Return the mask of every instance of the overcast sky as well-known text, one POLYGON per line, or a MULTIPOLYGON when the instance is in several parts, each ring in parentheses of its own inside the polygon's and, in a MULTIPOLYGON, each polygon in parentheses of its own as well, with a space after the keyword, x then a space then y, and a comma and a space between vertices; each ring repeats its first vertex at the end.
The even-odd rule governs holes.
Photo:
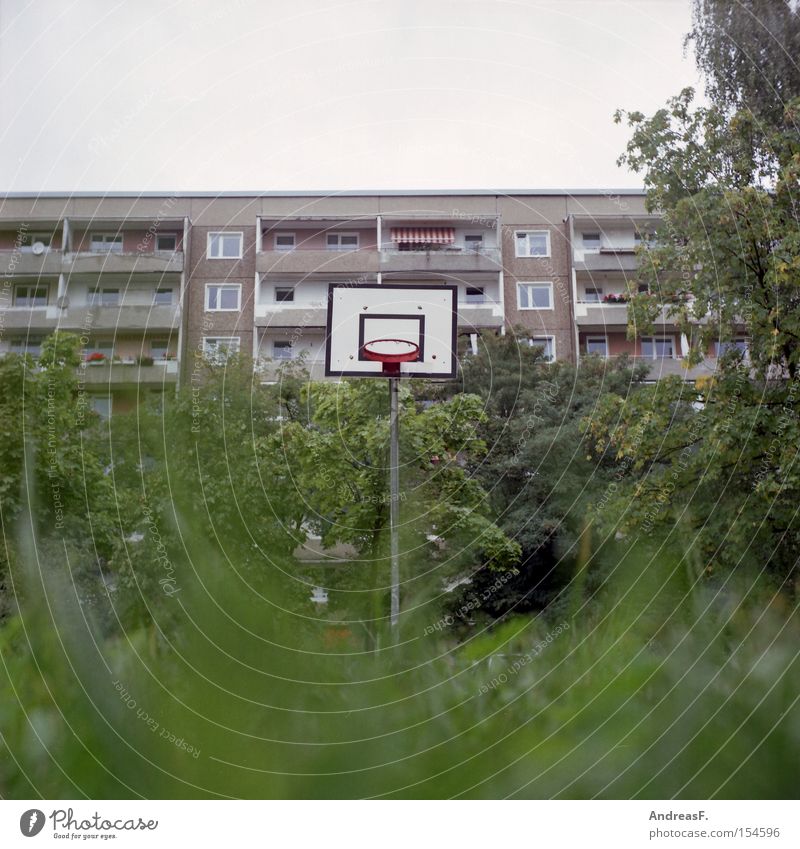
POLYGON ((689 0, 512 0, 365 0, 339 3, 320 0, 126 0, 0 0, 1 191, 144 190, 233 190, 638 187, 641 179, 615 166, 629 133, 611 121, 617 106, 652 112, 684 86, 699 83, 692 60, 683 56, 682 39, 690 24, 689 0))

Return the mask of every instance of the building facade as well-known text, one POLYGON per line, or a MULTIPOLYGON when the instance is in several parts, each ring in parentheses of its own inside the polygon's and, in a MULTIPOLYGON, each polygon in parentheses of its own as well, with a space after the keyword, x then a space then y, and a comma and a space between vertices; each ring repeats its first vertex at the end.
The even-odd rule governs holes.
POLYGON ((271 380, 281 362, 303 356, 312 377, 322 377, 328 283, 449 283, 458 286, 458 322, 463 344, 475 348, 479 333, 521 328, 531 344, 541 345, 548 358, 577 362, 586 355, 613 357, 625 353, 649 364, 653 376, 670 373, 694 377, 714 370, 714 357, 688 374, 680 363, 687 344, 664 315, 654 334, 628 341, 625 295, 635 286, 636 246, 659 221, 646 212, 644 193, 633 191, 526 191, 508 193, 456 192, 233 193, 6 195, 0 207, 0 353, 27 350, 35 355, 43 337, 57 328, 80 333, 85 363, 80 378, 100 414, 132 408, 147 392, 161 392, 188 378, 199 359, 219 360, 235 351, 251 353, 264 380, 271 380))

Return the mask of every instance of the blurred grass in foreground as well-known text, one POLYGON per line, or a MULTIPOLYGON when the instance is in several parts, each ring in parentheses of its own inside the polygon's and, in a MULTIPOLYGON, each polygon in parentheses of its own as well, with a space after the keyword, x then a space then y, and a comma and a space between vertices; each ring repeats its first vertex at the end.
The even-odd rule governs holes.
POLYGON ((21 543, 25 566, 11 574, 21 609, 0 630, 0 791, 3 797, 337 797, 685 797, 795 797, 800 757, 799 617, 770 587, 743 574, 702 590, 693 587, 684 565, 634 547, 620 549, 619 562, 588 601, 577 588, 548 614, 514 619, 457 647, 440 631, 424 635, 439 614, 431 604, 404 618, 401 645, 371 654, 327 641, 310 601, 305 609, 284 597, 286 579, 276 569, 245 582, 195 527, 186 529, 192 548, 181 578, 182 591, 169 599, 172 628, 161 630, 158 623, 115 637, 102 637, 77 598, 66 558, 39 558, 31 541, 21 543))

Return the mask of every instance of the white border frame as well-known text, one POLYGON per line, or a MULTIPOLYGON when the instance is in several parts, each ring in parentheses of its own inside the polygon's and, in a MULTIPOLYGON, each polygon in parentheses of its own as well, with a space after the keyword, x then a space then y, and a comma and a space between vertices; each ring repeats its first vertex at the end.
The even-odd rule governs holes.
POLYGON ((640 350, 639 359, 650 359, 655 360, 670 359, 674 360, 678 358, 676 354, 678 347, 676 343, 676 339, 675 334, 648 334, 650 335, 641 336, 639 340, 640 344, 640 350), (672 354, 668 357, 657 357, 655 351, 655 343, 653 346, 653 355, 649 357, 641 353, 643 344, 645 339, 652 340, 654 344, 656 340, 661 341, 670 340, 672 343, 672 354))
POLYGON ((548 281, 543 280, 539 281, 517 281, 517 308, 521 311, 554 311, 554 286, 553 281, 548 281), (527 306, 521 306, 521 286, 530 286, 549 287, 550 297, 550 303, 549 307, 527 306))
POLYGON ((540 347, 536 340, 546 339, 550 341, 550 344, 552 355, 550 359, 546 361, 549 364, 553 363, 557 360, 556 341, 556 335, 545 333, 540 335, 527 337, 529 347, 540 347))
MULTIPOLYGON (((605 353, 602 358, 608 359, 610 355, 609 348, 608 334, 593 334, 587 333, 584 340, 584 344, 587 346, 590 340, 596 342, 602 340, 605 345, 605 353)), ((586 356, 598 355, 597 352, 590 352, 587 347, 586 356)))
POLYGON ((204 312, 241 312, 242 292, 242 283, 220 282, 211 282, 205 284, 205 289, 204 312), (211 287, 230 288, 236 288, 238 295, 236 308, 220 308, 222 307, 212 308, 209 307, 209 291, 211 287))
POLYGON ((156 234, 155 245, 155 251, 167 253, 177 253, 180 239, 178 231, 168 231, 170 232, 158 233, 156 234), (159 239, 166 237, 171 237, 175 239, 175 248, 171 249, 159 248, 159 239))
POLYGON ((243 231, 220 231, 209 231, 207 234, 206 260, 219 260, 234 261, 243 257, 243 249, 244 235, 243 231), (210 251, 211 245, 211 241, 214 236, 239 236, 239 251, 238 255, 234 257, 222 256, 213 256, 210 251))
POLYGON ((296 231, 278 230, 273 232, 273 250, 280 252, 290 252, 297 249, 297 235, 296 231), (282 246, 278 246, 277 239, 280 236, 291 236, 293 239, 293 243, 291 247, 282 246))
POLYGON ((543 259, 552 257, 551 237, 549 229, 529 229, 514 229, 514 247, 515 258, 536 259, 543 259), (537 255, 525 254, 521 255, 518 253, 519 239, 519 234, 531 234, 533 233, 544 233, 546 236, 546 244, 547 252, 544 254, 535 254, 537 255))
POLYGON ((226 340, 229 342, 236 340, 237 344, 237 349, 232 355, 234 356, 241 355, 241 336, 202 336, 202 344, 203 358, 210 361, 208 355, 207 342, 210 340, 226 340))
POLYGON ((333 252, 348 252, 360 250, 360 233, 356 231, 344 231, 330 230, 325 232, 325 250, 333 252), (341 244, 333 247, 329 245, 327 240, 331 235, 340 236, 352 236, 356 237, 356 243, 355 247, 346 246, 342 247, 341 244))
POLYGON ((101 254, 119 254, 124 253, 124 235, 123 231, 105 231, 100 230, 96 231, 90 231, 89 236, 89 252, 101 254), (103 241, 103 244, 117 244, 116 240, 118 237, 120 247, 119 251, 113 250, 104 250, 96 251, 93 246, 94 241, 96 236, 106 237, 109 236, 113 237, 116 241, 107 243, 103 241))

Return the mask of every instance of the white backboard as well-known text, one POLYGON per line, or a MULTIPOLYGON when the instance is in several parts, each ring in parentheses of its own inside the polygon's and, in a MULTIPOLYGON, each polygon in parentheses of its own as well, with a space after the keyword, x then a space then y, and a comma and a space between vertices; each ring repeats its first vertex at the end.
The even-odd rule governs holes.
POLYGON ((325 375, 333 377, 383 376, 383 364, 365 358, 362 348, 364 344, 379 339, 403 339, 419 346, 419 360, 400 364, 400 377, 452 378, 456 376, 457 324, 457 287, 453 285, 435 285, 371 284, 351 285, 334 283, 329 286, 327 322, 325 375))

